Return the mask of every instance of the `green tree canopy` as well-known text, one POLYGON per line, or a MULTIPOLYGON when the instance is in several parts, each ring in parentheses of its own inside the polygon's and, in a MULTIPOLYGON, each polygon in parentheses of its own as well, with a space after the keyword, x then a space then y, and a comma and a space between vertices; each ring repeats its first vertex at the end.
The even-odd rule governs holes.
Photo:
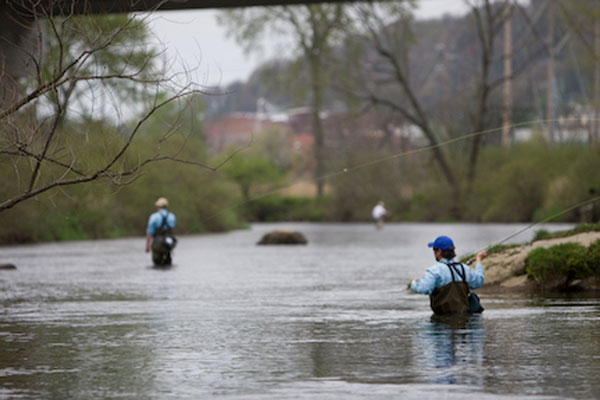
POLYGON ((265 156, 245 154, 238 154, 229 161, 223 168, 224 175, 239 185, 240 191, 246 200, 250 200, 252 193, 252 189, 260 185, 265 186, 269 189, 272 189, 282 182, 285 175, 284 171, 265 156))

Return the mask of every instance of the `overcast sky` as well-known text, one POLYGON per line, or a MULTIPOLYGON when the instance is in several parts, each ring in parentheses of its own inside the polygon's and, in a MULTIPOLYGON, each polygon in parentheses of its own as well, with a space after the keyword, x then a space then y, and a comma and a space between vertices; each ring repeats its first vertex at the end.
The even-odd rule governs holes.
MULTIPOLYGON (((196 67, 193 76, 195 81, 206 86, 225 85, 236 80, 245 80, 257 66, 280 51, 274 44, 266 43, 264 54, 245 55, 241 49, 234 40, 226 37, 224 29, 217 24, 215 17, 217 12, 213 10, 189 10, 153 13, 150 18, 151 28, 161 42, 166 46, 168 57, 175 71, 196 67)), ((419 7, 416 11, 417 18, 424 18, 437 17, 447 13, 456 15, 466 13, 467 9, 463 0, 418 0, 419 7)))

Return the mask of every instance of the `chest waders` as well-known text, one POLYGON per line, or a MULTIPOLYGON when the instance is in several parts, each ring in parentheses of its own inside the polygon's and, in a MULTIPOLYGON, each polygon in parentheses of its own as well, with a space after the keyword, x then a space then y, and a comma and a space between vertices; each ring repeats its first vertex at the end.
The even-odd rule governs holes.
POLYGON ((167 220, 168 213, 166 216, 163 216, 162 224, 156 231, 153 239, 152 246, 152 260, 155 265, 171 265, 171 248, 167 244, 167 239, 171 234, 171 229, 168 225, 167 220))
POLYGON ((430 296, 430 305, 435 315, 465 315, 469 314, 469 300, 468 302, 469 290, 466 280, 466 275, 464 267, 461 263, 452 263, 446 265, 450 270, 452 277, 452 282, 439 288, 436 288, 430 296), (461 280, 455 280, 455 273, 461 280), (460 270, 456 267, 460 265, 460 270))

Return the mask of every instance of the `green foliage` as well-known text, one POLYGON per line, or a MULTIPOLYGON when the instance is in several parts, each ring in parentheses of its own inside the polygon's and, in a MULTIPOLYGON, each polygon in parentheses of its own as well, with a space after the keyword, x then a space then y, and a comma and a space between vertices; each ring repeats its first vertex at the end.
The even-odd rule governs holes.
POLYGON ((246 210, 247 216, 251 221, 264 222, 287 221, 322 221, 325 215, 325 207, 327 200, 323 198, 294 197, 286 196, 271 195, 266 197, 256 199, 246 204, 246 210))
POLYGON ((507 250, 519 247, 521 245, 515 244, 509 244, 507 245, 501 244, 499 245, 491 246, 491 247, 487 249, 488 255, 491 254, 498 253, 507 250))
POLYGON ((584 278, 592 276, 593 272, 588 262, 588 248, 577 243, 565 243, 547 248, 538 248, 530 252, 526 259, 526 272, 540 283, 555 286, 565 286, 570 280, 584 278))
MULTIPOLYGON (((284 184, 284 169, 272 158, 276 146, 256 144, 250 151, 239 153, 216 173, 197 166, 169 161, 148 165, 130 186, 119 187, 98 183, 83 187, 74 186, 40 196, 2 214, 2 221, 11 228, 0 233, 0 243, 19 243, 36 241, 142 235, 155 198, 162 196, 169 197, 172 211, 178 215, 177 233, 220 231, 241 227, 240 217, 250 221, 322 221, 370 221, 370 210, 379 199, 385 201, 392 221, 447 221, 451 219, 451 206, 447 189, 435 167, 424 157, 384 162, 328 178, 329 194, 320 201, 274 195, 261 198, 261 193, 271 192, 284 184), (241 183, 248 184, 249 202, 245 198, 243 207, 237 207, 241 183)), ((526 214, 511 180, 519 187, 520 175, 502 166, 527 158, 543 166, 547 178, 540 179, 538 192, 545 195, 535 201, 538 210, 564 207, 591 196, 585 189, 573 195, 572 179, 587 188, 594 185, 599 162, 598 147, 549 146, 538 142, 515 146, 513 151, 490 148, 484 150, 477 183, 468 196, 464 196, 465 219, 507 222, 522 214, 523 222, 533 207, 528 205, 526 214), (508 211, 496 213, 503 207, 508 211), (508 172, 511 179, 502 176, 508 172)), ((130 163, 155 153, 157 140, 169 133, 170 139, 161 143, 163 151, 210 165, 218 164, 207 153, 202 136, 201 121, 197 120, 197 110, 191 105, 182 118, 177 108, 167 109, 150 119, 130 149, 130 163)), ((100 120, 84 123, 70 122, 61 127, 59 146, 79 149, 76 167, 84 169, 92 168, 107 160, 107 154, 124 140, 119 130, 100 120)), ((31 165, 19 159, 10 161, 0 159, 0 171, 5 178, 0 186, 0 195, 6 199, 19 188, 27 184, 31 165)), ((331 159, 330 170, 342 170, 344 165, 356 165, 389 156, 389 151, 353 153, 347 164, 331 159)), ((600 223, 578 225, 574 229, 559 233, 538 232, 534 240, 566 236, 585 231, 600 231, 600 223)), ((60 175, 64 169, 50 167, 39 179, 43 181, 60 175)), ((567 219, 576 219, 579 215, 572 213, 567 219)))
POLYGON ((590 245, 588 252, 588 265, 594 276, 600 277, 600 239, 590 245))
MULTIPOLYGON (((384 201, 390 214, 389 219, 404 220, 403 215, 407 210, 412 193, 409 188, 410 182, 407 176, 403 175, 401 168, 402 163, 390 162, 388 163, 379 163, 363 168, 358 168, 335 176, 327 181, 331 189, 330 199, 327 210, 327 218, 336 221, 370 221, 372 209, 378 201, 384 201)), ((361 152, 348 153, 348 161, 342 162, 331 160, 328 169, 341 172, 346 165, 364 165, 370 161, 390 155, 387 151, 376 152, 365 150, 361 152)))
POLYGON ((61 241, 64 240, 75 240, 86 239, 90 237, 85 231, 77 216, 68 216, 54 215, 50 220, 52 227, 51 231, 53 240, 61 241))
POLYGON ((526 144, 514 146, 510 153, 504 152, 499 149, 492 149, 482 152, 475 187, 478 194, 469 194, 469 214, 473 215, 482 222, 495 221, 516 222, 532 220, 536 210, 543 202, 547 186, 549 165, 548 156, 543 154, 545 145, 526 144))
MULTIPOLYGON (((549 145, 541 141, 534 140, 529 142, 515 144, 509 150, 493 147, 483 148, 474 183, 468 192, 463 191, 459 203, 458 220, 481 222, 530 222, 542 220, 600 193, 600 145, 584 146, 571 144, 549 145)), ((380 166, 381 170, 386 170, 395 178, 391 182, 381 175, 373 174, 368 178, 368 187, 379 187, 389 191, 405 186, 403 192, 411 193, 411 197, 396 196, 386 201, 390 208, 400 209, 401 220, 422 221, 447 221, 453 219, 451 195, 439 173, 427 157, 414 157, 403 161, 398 171, 392 162, 380 166)), ((549 221, 554 222, 579 221, 584 217, 580 210, 575 209, 549 221)), ((460 149, 448 148, 451 159, 462 157, 460 149)), ((595 202, 593 215, 600 218, 600 202, 595 202)), ((351 190, 345 190, 345 195, 352 195, 351 190)))
MULTIPOLYGON (((600 146, 596 145, 587 147, 572 144, 550 148, 546 156, 552 162, 547 166, 549 178, 546 195, 549 201, 543 203, 536 214, 536 220, 540 220, 572 205, 600 194, 600 146)), ((589 220, 580 209, 575 209, 555 220, 559 221, 582 221, 589 220)), ((600 201, 591 205, 596 211, 592 213, 596 219, 600 216, 600 201)))
POLYGON ((455 220, 453 216, 453 208, 452 195, 442 187, 433 181, 426 182, 421 182, 419 191, 415 196, 411 198, 408 212, 404 214, 404 217, 409 220, 451 222, 455 220))
POLYGON ((551 232, 542 229, 535 232, 534 239, 533 237, 532 241, 545 240, 549 239, 553 237, 551 232))
MULTIPOLYGON (((59 191, 47 192, 2 213, 2 220, 9 228, 0 232, 0 243, 18 243, 39 241, 115 237, 130 235, 143 235, 149 214, 153 212, 156 198, 164 196, 169 198, 172 210, 178 217, 176 233, 188 233, 229 230, 241 226, 236 214, 223 205, 232 202, 236 195, 235 187, 214 172, 196 165, 166 160, 158 163, 147 164, 140 175, 130 177, 132 181, 129 185, 117 186, 105 181, 64 187, 59 191)), ((209 165, 216 164, 206 153, 198 122, 185 117, 185 110, 181 113, 176 110, 167 110, 146 122, 145 129, 133 143, 128 151, 128 157, 114 166, 117 170, 155 153, 158 142, 164 154, 174 154, 181 158, 209 165), (169 134, 169 140, 160 140, 169 134)), ((124 138, 120 130, 100 121, 81 123, 70 122, 59 128, 57 144, 77 150, 75 168, 79 170, 92 170, 105 163, 124 138)), ((0 186, 0 198, 9 198, 27 184, 32 168, 20 159, 11 160, 5 159, 0 160, 0 172, 6 178, 0 186)), ((39 179, 41 184, 61 176, 65 171, 49 164, 39 179)))
MULTIPOLYGON (((444 221, 507 222, 534 222, 555 215, 577 203, 595 196, 590 190, 596 188, 596 193, 600 193, 600 145, 585 147, 570 144, 550 145, 542 141, 534 140, 529 142, 515 144, 509 150, 491 147, 482 149, 476 179, 469 191, 464 187, 458 203, 458 210, 454 209, 452 194, 437 168, 426 155, 401 158, 390 157, 391 149, 371 150, 363 149, 345 153, 345 160, 332 160, 328 170, 339 171, 348 166, 368 164, 365 168, 349 169, 349 173, 340 174, 328 180, 332 198, 327 215, 335 220, 348 221, 367 221, 370 217, 369 211, 377 200, 384 200, 393 220, 400 221, 444 221), (374 160, 390 158, 386 162, 369 164, 374 160)), ((584 215, 576 209, 549 221, 554 222, 579 221, 584 215)), ((461 148, 445 148, 453 159, 462 157, 461 148)), ((600 202, 596 202, 593 214, 600 218, 600 202)), ((464 183, 464 171, 457 170, 462 178, 458 184, 464 183)))
POLYGON ((247 155, 242 153, 237 155, 228 161, 223 168, 223 175, 238 184, 241 192, 246 200, 251 199, 252 189, 258 186, 266 186, 267 190, 271 190, 279 185, 283 180, 286 173, 269 159, 264 156, 247 155))

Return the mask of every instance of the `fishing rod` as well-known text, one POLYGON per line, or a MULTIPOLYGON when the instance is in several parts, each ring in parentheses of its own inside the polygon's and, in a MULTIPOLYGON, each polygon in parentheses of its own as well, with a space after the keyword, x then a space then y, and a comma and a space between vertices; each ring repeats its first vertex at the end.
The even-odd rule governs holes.
MULTIPOLYGON (((501 245, 512 238, 532 228, 541 224, 546 223, 558 217, 578 208, 595 202, 600 200, 600 196, 596 196, 596 197, 589 199, 571 206, 540 221, 531 224, 509 235, 497 242, 489 245, 475 252, 475 255, 481 251, 490 249, 501 245)), ((475 261, 475 257, 468 260, 465 264, 471 265, 475 261)))

